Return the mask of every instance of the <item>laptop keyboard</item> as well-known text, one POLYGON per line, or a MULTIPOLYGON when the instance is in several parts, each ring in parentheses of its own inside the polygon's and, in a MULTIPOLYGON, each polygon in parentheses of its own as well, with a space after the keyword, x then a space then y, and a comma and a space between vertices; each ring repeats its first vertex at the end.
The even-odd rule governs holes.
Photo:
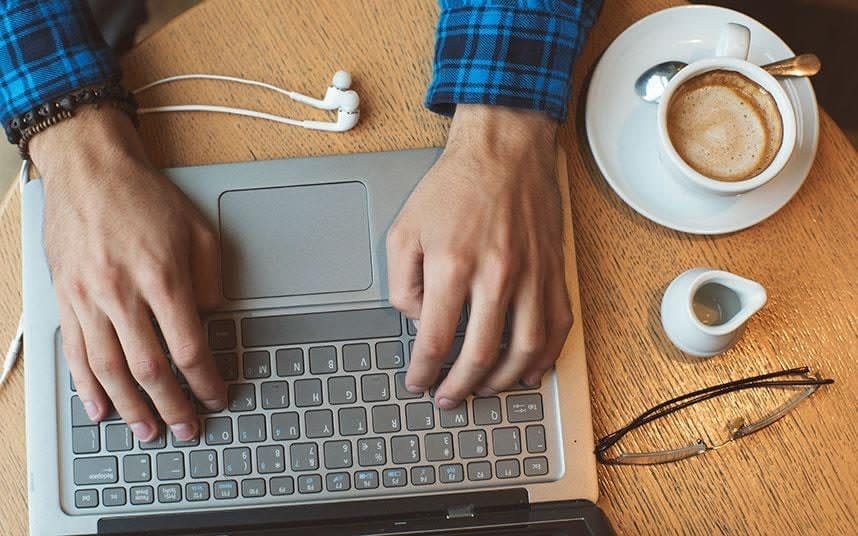
MULTIPOLYGON (((228 389, 228 409, 213 414, 197 403, 202 425, 199 439, 180 442, 166 431, 148 443, 139 442, 115 413, 99 424, 90 422, 71 383, 66 393, 69 411, 64 485, 66 510, 81 513, 135 511, 206 506, 352 498, 526 484, 555 479, 562 473, 553 389, 519 387, 496 396, 472 398, 453 410, 439 410, 433 402, 434 387, 428 393, 414 394, 405 389, 404 379, 416 329, 391 307, 370 309, 281 315, 218 317, 207 322, 208 342, 228 389)), ((443 379, 461 348, 467 316, 464 312, 459 322, 456 339, 442 373, 443 379)))

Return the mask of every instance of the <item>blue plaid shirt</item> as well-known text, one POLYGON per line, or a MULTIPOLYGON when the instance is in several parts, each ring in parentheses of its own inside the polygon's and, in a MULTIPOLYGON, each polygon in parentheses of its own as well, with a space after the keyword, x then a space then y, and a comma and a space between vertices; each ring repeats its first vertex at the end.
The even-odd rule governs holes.
MULTIPOLYGON (((437 113, 452 114, 457 103, 495 104, 542 111, 559 120, 566 119, 572 67, 590 27, 595 21, 602 0, 440 0, 442 10, 438 25, 433 78, 426 96, 426 106, 437 113)), ((118 63, 103 40, 84 0, 0 0, 0 120, 7 130, 12 118, 71 91, 120 76, 118 63)))

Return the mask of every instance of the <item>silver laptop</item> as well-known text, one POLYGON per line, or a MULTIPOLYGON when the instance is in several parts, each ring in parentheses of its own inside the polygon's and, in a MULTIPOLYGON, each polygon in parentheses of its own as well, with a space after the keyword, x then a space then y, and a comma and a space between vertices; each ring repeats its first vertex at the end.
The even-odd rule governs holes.
MULTIPOLYGON (((229 389, 229 408, 219 413, 201 413, 201 438, 181 443, 167 433, 148 443, 139 442, 117 415, 93 424, 83 411, 62 355, 58 312, 42 242, 43 189, 40 180, 27 183, 23 193, 23 234, 29 519, 32 535, 124 534, 295 535, 310 528, 319 534, 612 534, 596 505, 597 489, 590 410, 570 218, 566 193, 566 264, 576 323, 556 369, 535 389, 518 388, 492 397, 470 398, 456 410, 442 411, 434 406, 431 393, 409 394, 403 382, 416 329, 387 303, 385 234, 410 192, 441 152, 430 149, 179 168, 165 171, 219 230, 224 307, 205 321, 210 348, 229 389)), ((464 310, 448 365, 454 361, 468 321, 464 310)), ((565 158, 559 158, 561 186, 565 192, 565 158)))

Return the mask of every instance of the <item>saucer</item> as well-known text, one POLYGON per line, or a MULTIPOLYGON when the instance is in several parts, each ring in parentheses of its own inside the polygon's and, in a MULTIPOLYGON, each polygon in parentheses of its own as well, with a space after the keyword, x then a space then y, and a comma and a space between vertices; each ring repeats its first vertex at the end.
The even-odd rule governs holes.
POLYGON ((723 234, 747 228, 774 214, 794 196, 808 175, 816 152, 819 134, 819 120, 815 94, 808 78, 780 79, 795 109, 797 130, 795 151, 783 170, 769 182, 750 192, 732 196, 719 196, 680 182, 663 168, 658 155, 657 105, 642 101, 633 90, 636 78, 649 67, 667 60, 677 60, 690 63, 713 55, 723 24, 734 21, 751 29, 750 62, 760 65, 793 56, 792 50, 773 32, 752 18, 732 10, 711 6, 695 5, 667 9, 648 16, 629 27, 608 47, 594 70, 587 95, 585 120, 588 139, 593 156, 607 182, 624 201, 644 217, 675 230, 698 234, 723 234))

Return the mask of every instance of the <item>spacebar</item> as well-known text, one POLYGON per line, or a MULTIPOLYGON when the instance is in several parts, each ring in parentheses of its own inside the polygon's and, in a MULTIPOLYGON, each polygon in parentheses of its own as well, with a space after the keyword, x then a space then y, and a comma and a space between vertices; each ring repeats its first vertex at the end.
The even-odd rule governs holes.
POLYGON ((394 308, 376 308, 370 309, 275 316, 243 318, 241 324, 243 347, 279 346, 336 341, 401 336, 400 314, 394 308))

